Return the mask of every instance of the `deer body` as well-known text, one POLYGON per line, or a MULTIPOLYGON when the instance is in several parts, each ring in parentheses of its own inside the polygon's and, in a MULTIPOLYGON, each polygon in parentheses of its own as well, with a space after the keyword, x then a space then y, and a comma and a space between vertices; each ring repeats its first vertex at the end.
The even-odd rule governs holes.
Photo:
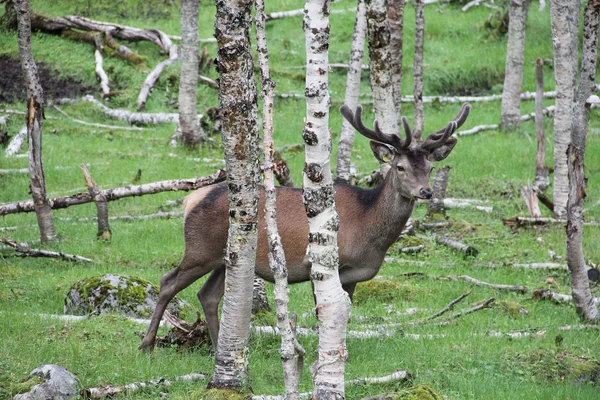
MULTIPOLYGON (((388 249, 400 234, 412 212, 416 198, 431 198, 432 190, 428 183, 433 161, 439 161, 448 155, 457 141, 449 136, 466 120, 470 107, 465 105, 459 114, 444 130, 433 133, 423 145, 410 147, 411 135, 407 120, 403 119, 407 139, 403 141, 396 135, 387 135, 380 132, 376 122, 374 132, 362 126, 360 107, 355 114, 343 107, 341 111, 360 133, 372 139, 371 146, 375 156, 382 162, 389 162, 391 167, 382 185, 371 190, 343 184, 335 184, 335 199, 339 222, 338 243, 340 280, 345 291, 352 297, 356 284, 371 279, 378 273, 388 249)), ((168 303, 175 295, 206 274, 213 272, 197 294, 203 308, 213 344, 216 348, 219 328, 218 307, 224 293, 225 271, 225 257, 229 222, 229 210, 227 184, 222 183, 197 190, 186 198, 184 227, 185 253, 180 265, 163 276, 157 305, 140 348, 152 350, 159 324, 168 303)), ((287 262, 289 283, 309 282, 311 265, 307 253, 309 227, 301 189, 279 187, 276 192, 278 219, 277 223, 287 262)), ((273 276, 269 266, 266 227, 264 219, 264 192, 262 188, 258 206, 258 241, 256 253, 256 274, 273 283, 273 276)))

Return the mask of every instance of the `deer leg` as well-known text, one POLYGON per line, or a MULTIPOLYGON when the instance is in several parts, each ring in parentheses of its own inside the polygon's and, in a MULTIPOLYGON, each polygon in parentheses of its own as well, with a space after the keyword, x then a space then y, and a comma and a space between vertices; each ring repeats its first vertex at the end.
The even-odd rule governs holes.
POLYGON ((348 283, 342 284, 342 286, 343 290, 347 293, 351 301, 352 301, 353 293, 356 287, 357 283, 355 282, 348 283))
POLYGON ((167 273, 161 278, 159 296, 155 309, 153 313, 149 327, 139 347, 141 350, 150 351, 154 348, 155 340, 157 332, 160 322, 168 304, 174 296, 197 280, 197 279, 206 274, 206 270, 202 268, 198 268, 194 267, 182 269, 183 260, 180 266, 167 273))
POLYGON ((216 353, 219 333, 218 307, 224 294, 225 274, 225 266, 221 265, 215 269, 199 291, 197 296, 203 308, 210 335, 214 350, 216 353))

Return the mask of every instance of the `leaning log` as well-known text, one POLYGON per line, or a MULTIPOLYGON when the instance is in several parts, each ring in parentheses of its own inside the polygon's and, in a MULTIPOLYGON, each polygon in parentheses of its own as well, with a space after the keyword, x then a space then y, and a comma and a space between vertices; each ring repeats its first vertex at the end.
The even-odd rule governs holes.
POLYGON ((15 154, 19 152, 25 139, 27 135, 27 125, 20 130, 18 134, 14 136, 12 140, 6 148, 5 153, 5 157, 11 157, 15 155, 15 154))
POLYGON ((90 195, 96 204, 97 212, 98 229, 97 236, 105 240, 110 240, 111 236, 111 231, 109 223, 108 207, 108 203, 100 188, 98 186, 92 177, 90 172, 85 164, 81 164, 80 167, 82 171, 87 188, 90 195))
POLYGON ((164 69, 179 59, 178 48, 176 45, 171 45, 169 52, 169 58, 157 64, 156 66, 147 77, 144 82, 140 91, 137 102, 137 110, 141 109, 145 104, 152 88, 153 88, 157 80, 158 80, 164 69))
MULTIPOLYGON (((154 194, 166 191, 189 191, 194 190, 220 182, 225 180, 226 174, 224 169, 219 169, 214 173, 206 177, 186 179, 161 181, 147 184, 102 190, 101 192, 107 201, 112 201, 127 197, 140 196, 150 194, 154 194)), ((89 193, 78 193, 74 195, 55 198, 48 200, 52 209, 57 209, 66 208, 70 206, 88 203, 95 201, 89 193)), ((0 206, 0 216, 9 214, 35 211, 33 201, 22 201, 22 202, 7 204, 0 206)))
POLYGON ((88 262, 93 263, 94 261, 88 258, 64 253, 25 247, 18 243, 8 239, 4 238, 0 238, 0 242, 3 243, 12 248, 18 253, 26 257, 42 257, 62 259, 64 260, 76 262, 88 262))

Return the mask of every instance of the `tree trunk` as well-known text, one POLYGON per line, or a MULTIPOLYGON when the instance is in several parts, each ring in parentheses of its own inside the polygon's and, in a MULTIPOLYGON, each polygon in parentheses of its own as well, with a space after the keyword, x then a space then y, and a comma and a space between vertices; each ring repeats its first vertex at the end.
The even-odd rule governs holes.
MULTIPOLYGON (((328 127, 330 98, 328 90, 328 76, 329 14, 330 0, 308 0, 305 4, 304 28, 306 40, 306 96, 307 110, 303 135, 305 143, 305 165, 303 181, 303 199, 309 222, 308 253, 309 259, 312 264, 311 275, 315 295, 317 316, 319 323, 319 354, 316 363, 313 398, 318 399, 344 399, 344 368, 347 355, 345 336, 350 309, 350 302, 347 293, 342 289, 338 271, 338 263, 337 232, 339 228, 339 218, 335 209, 334 190, 330 165, 331 140, 328 127)), ((385 7, 381 15, 385 22, 385 7)))
POLYGON ((84 179, 90 195, 96 204, 97 212, 98 229, 97 236, 104 240, 110 240, 111 236, 111 231, 109 223, 108 207, 108 203, 106 198, 93 179, 86 165, 80 163, 80 167, 84 176, 84 179))
POLYGON ((36 63, 33 58, 31 46, 31 11, 29 0, 13 0, 18 20, 18 44, 22 70, 27 88, 28 101, 27 106, 26 122, 29 144, 30 180, 30 188, 34 204, 42 243, 46 243, 55 237, 56 233, 52 217, 51 210, 46 194, 45 179, 42 158, 42 120, 44 116, 43 105, 44 101, 42 88, 39 81, 36 63))
POLYGON ((298 348, 298 360, 303 361, 304 351, 296 340, 295 334, 290 323, 288 307, 289 302, 288 289, 288 274, 284 251, 280 236, 278 232, 276 212, 276 195, 273 170, 277 167, 272 157, 274 153, 273 136, 273 91, 275 83, 271 80, 268 61, 268 52, 266 40, 265 27, 264 0, 256 0, 256 22, 257 50, 260 66, 264 104, 263 106, 264 162, 265 214, 269 248, 269 264, 274 276, 275 282, 274 294, 276 306, 277 324, 281 337, 280 356, 282 361, 284 377, 286 400, 297 400, 299 395, 298 388, 302 367, 296 368, 296 357, 298 348))
POLYGON ((550 0, 550 13, 554 58, 554 76, 557 95, 554 122, 554 184, 553 189, 554 197, 554 214, 556 218, 565 218, 569 188, 567 158, 567 150, 570 140, 573 116, 574 92, 575 94, 578 56, 578 43, 580 2, 571 0, 550 0))
POLYGON ((600 315, 590 291, 589 283, 582 246, 583 236, 583 202, 586 195, 585 191, 586 181, 584 170, 584 156, 585 156, 590 105, 586 100, 594 93, 598 44, 598 34, 600 11, 600 3, 596 0, 588 0, 584 14, 582 61, 580 82, 574 109, 573 128, 568 154, 569 188, 569 196, 567 206, 567 262, 570 271, 573 299, 578 314, 584 319, 594 321, 600 320, 600 315))
POLYGON ((414 79, 414 126, 413 135, 418 144, 421 140, 424 127, 423 83, 423 58, 424 36, 425 23, 424 12, 424 4, 423 0, 415 0, 415 50, 413 67, 414 79))
POLYGON ((220 75, 219 99, 223 120, 222 134, 226 161, 229 192, 229 233, 225 258, 226 269, 225 292, 216 356, 214 376, 208 387, 238 389, 248 385, 248 343, 250 328, 255 258, 257 241, 257 226, 258 186, 260 174, 258 148, 257 111, 257 97, 250 44, 251 9, 252 2, 233 0, 217 1, 215 35, 218 43, 217 70, 220 75))
POLYGON ((544 129, 543 112, 543 92, 544 88, 543 65, 543 60, 539 57, 536 61, 536 88, 535 111, 535 122, 537 142, 536 165, 536 175, 534 185, 539 191, 545 191, 550 184, 549 177, 549 170, 545 165, 546 141, 544 129))
POLYGON ((367 20, 367 33, 369 52, 370 79, 373 96, 374 112, 380 128, 384 132, 398 132, 398 114, 394 102, 394 93, 391 68, 392 62, 390 51, 390 28, 387 13, 386 0, 365 0, 367 20))
POLYGON ((438 169, 435 175, 433 189, 433 196, 430 201, 426 214, 426 218, 431 219, 437 217, 445 218, 446 217, 444 205, 444 200, 446 191, 451 167, 449 166, 445 166, 438 169))
POLYGON ((402 73, 403 47, 403 17, 405 4, 405 0, 388 0, 388 18, 390 29, 390 37, 391 67, 394 102, 396 107, 398 118, 401 114, 402 73))
POLYGON ((197 94, 199 61, 198 54, 199 50, 198 41, 198 16, 199 0, 181 0, 181 30, 182 34, 181 51, 181 66, 179 90, 179 119, 181 128, 183 145, 194 147, 206 139, 206 138, 200 126, 197 116, 197 94))
POLYGON ((520 98, 522 83, 524 60, 525 37, 527 14, 528 8, 531 0, 510 0, 509 9, 509 24, 506 55, 505 75, 501 107, 501 119, 500 126, 502 130, 515 130, 519 128, 520 116, 520 98))
MULTIPOLYGON (((350 109, 355 110, 358 104, 358 100, 360 89, 360 82, 362 62, 364 54, 364 45, 366 30, 366 10, 364 0, 358 0, 357 11, 348 70, 346 91, 344 103, 350 107, 350 109)), ((337 162, 336 179, 343 182, 348 183, 350 179, 351 152, 353 147, 354 137, 354 129, 346 119, 343 119, 342 128, 338 149, 337 162)))

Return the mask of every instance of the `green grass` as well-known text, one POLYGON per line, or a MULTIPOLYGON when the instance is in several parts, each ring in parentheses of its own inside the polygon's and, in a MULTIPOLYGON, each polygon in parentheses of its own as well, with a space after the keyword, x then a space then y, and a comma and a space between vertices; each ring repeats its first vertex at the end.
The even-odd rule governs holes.
MULTIPOLYGON (((425 251, 417 255, 400 255, 396 244, 389 251, 394 257, 426 262, 425 267, 399 262, 385 263, 379 275, 387 277, 389 284, 358 287, 349 330, 366 330, 369 324, 404 323, 433 314, 469 288, 474 292, 456 307, 462 310, 490 297, 497 298, 493 307, 455 320, 446 325, 406 326, 388 338, 349 339, 346 378, 386 375, 401 368, 415 375, 414 384, 428 384, 449 399, 595 399, 599 389, 569 364, 575 359, 600 360, 600 339, 597 330, 559 330, 562 325, 580 323, 572 306, 534 300, 530 294, 520 295, 472 286, 464 282, 402 277, 402 273, 420 271, 433 275, 468 275, 487 282, 524 285, 531 289, 548 287, 547 278, 553 278, 555 292, 570 293, 567 273, 481 267, 489 263, 502 264, 549 261, 549 249, 565 258, 565 229, 558 226, 512 232, 502 225, 501 219, 526 214, 518 186, 534 179, 535 137, 534 123, 526 122, 518 133, 508 134, 490 131, 462 139, 444 164, 452 166, 447 196, 487 199, 494 208, 490 214, 470 209, 447 211, 453 226, 443 232, 479 249, 479 255, 472 260, 425 239, 425 251), (544 334, 518 339, 489 337, 489 331, 511 332, 523 330, 544 334), (527 314, 506 311, 513 302, 527 310, 527 314), (414 339, 409 334, 437 335, 433 338, 414 339), (419 308, 418 314, 404 315, 407 308, 419 308)), ((136 275, 158 283, 162 275, 179 263, 183 250, 182 219, 111 222, 113 238, 109 244, 97 240, 94 222, 72 222, 64 218, 95 216, 95 207, 91 204, 54 211, 59 240, 47 248, 94 258, 96 264, 82 265, 55 260, 6 257, 0 261, 0 398, 39 364, 61 364, 76 374, 85 386, 114 385, 197 372, 211 373, 215 359, 207 349, 193 352, 159 349, 150 355, 138 351, 140 326, 112 314, 72 323, 38 315, 62 313, 65 295, 72 284, 85 277, 107 273, 136 275)), ((218 161, 202 163, 186 160, 187 156, 221 160, 223 156, 219 136, 214 144, 195 151, 166 147, 175 125, 148 126, 141 132, 89 128, 72 122, 48 106, 44 126, 44 162, 48 190, 53 197, 86 190, 78 165, 89 162, 92 175, 103 189, 132 184, 138 170, 142 170, 140 183, 207 175, 222 165, 218 161)), ((461 13, 459 3, 426 6, 425 95, 498 93, 503 80, 505 39, 492 36, 483 25, 491 11, 481 6, 461 13)), ((179 34, 178 3, 160 0, 134 1, 32 1, 35 11, 53 16, 76 15, 138 27, 156 27, 170 34, 179 34)), ((304 65, 304 41, 300 17, 266 23, 272 65, 278 93, 304 93, 302 70, 289 68, 304 65)), ((96 88, 92 47, 86 44, 38 33, 32 38, 35 59, 59 71, 62 78, 73 78, 96 88)), ((138 91, 148 71, 165 58, 152 43, 126 43, 149 62, 136 68, 117 58, 105 57, 105 66, 112 84, 121 94, 110 99, 109 106, 134 109, 138 91)), ((250 352, 250 378, 254 393, 282 393, 283 385, 277 338, 253 334, 250 352)), ((529 13, 523 90, 534 90, 534 58, 552 58, 548 7, 540 12, 534 4, 529 13)), ((276 99, 275 146, 302 142, 304 101, 276 99)), ((124 199, 109 204, 110 215, 140 215, 171 209, 166 202, 183 196, 179 192, 124 199)), ((598 163, 600 140, 592 133, 588 143, 586 220, 600 220, 600 207, 592 207, 600 198, 598 163)), ((354 13, 332 14, 330 62, 347 62, 353 26, 354 13)), ((178 67, 169 66, 153 91, 145 110, 176 112, 178 67)), ((36 241, 38 232, 34 214, 16 214, 2 217, 0 226, 19 228, 2 234, 18 241, 36 241)), ((309 283, 291 287, 291 309, 299 314, 299 325, 315 326, 314 307, 309 283)), ((28 199, 29 180, 25 174, 0 175, 0 202, 5 203, 28 199)), ((342 120, 335 110, 343 101, 346 77, 343 71, 334 70, 329 76, 333 104, 330 123, 335 151, 342 120)), ((403 93, 412 93, 413 8, 406 6, 403 93)), ((458 104, 438 104, 425 107, 425 129, 431 132, 443 126, 460 110, 458 104)), ((476 103, 464 128, 500 121, 500 102, 476 103)), ((120 126, 86 103, 61 106, 72 118, 120 126)), ((362 175, 378 167, 366 139, 358 137, 352 157, 362 175)), ((600 228, 585 227, 584 256, 597 264, 600 260, 600 228)), ((401 384, 347 386, 348 400, 401 389, 401 384)), ((300 390, 311 390, 309 366, 316 357, 317 337, 300 337, 308 353, 300 390)), ((215 5, 203 3, 200 13, 200 38, 212 37, 215 5)), ((168 389, 170 399, 197 397, 204 383, 195 385, 179 383, 168 389)), ((300 185, 304 159, 302 152, 284 152, 295 182, 300 185)), ((200 85, 198 94, 199 112, 218 105, 216 90, 200 85)), ((0 54, 18 55, 16 33, 0 30, 0 54)), ((267 4, 267 12, 301 8, 298 1, 281 0, 267 4)), ((2 150, 0 168, 27 168, 27 158, 5 158, 2 150)), ((196 296, 204 278, 181 293, 181 299, 199 307, 196 296)), ((8 132, 13 135, 22 128, 22 117, 14 115, 8 123, 8 132)), ((546 162, 552 166, 552 122, 548 119, 545 126, 550 141, 546 162)), ((157 398, 160 390, 151 390, 122 398, 157 398)), ((552 68, 546 65, 546 90, 553 90, 552 68)), ((350 0, 341 0, 331 6, 336 9, 354 7, 350 0)), ((589 122, 594 130, 600 129, 600 119, 594 111, 589 122)), ((24 110, 24 104, 15 101, 0 107, 24 110)), ((533 112, 533 102, 523 102, 521 113, 533 112)), ((371 94, 366 73, 360 92, 371 94)), ((403 113, 412 121, 412 105, 404 104, 403 113)), ((418 206, 413 217, 422 218, 426 207, 418 206)), ((365 106, 366 119, 372 119, 372 106, 365 106)), ((217 45, 207 44, 212 57, 217 45)), ((213 68, 206 75, 218 78, 213 68)), ((261 323, 275 319, 268 314, 261 323)), ((600 297, 597 285, 592 292, 600 297)))

